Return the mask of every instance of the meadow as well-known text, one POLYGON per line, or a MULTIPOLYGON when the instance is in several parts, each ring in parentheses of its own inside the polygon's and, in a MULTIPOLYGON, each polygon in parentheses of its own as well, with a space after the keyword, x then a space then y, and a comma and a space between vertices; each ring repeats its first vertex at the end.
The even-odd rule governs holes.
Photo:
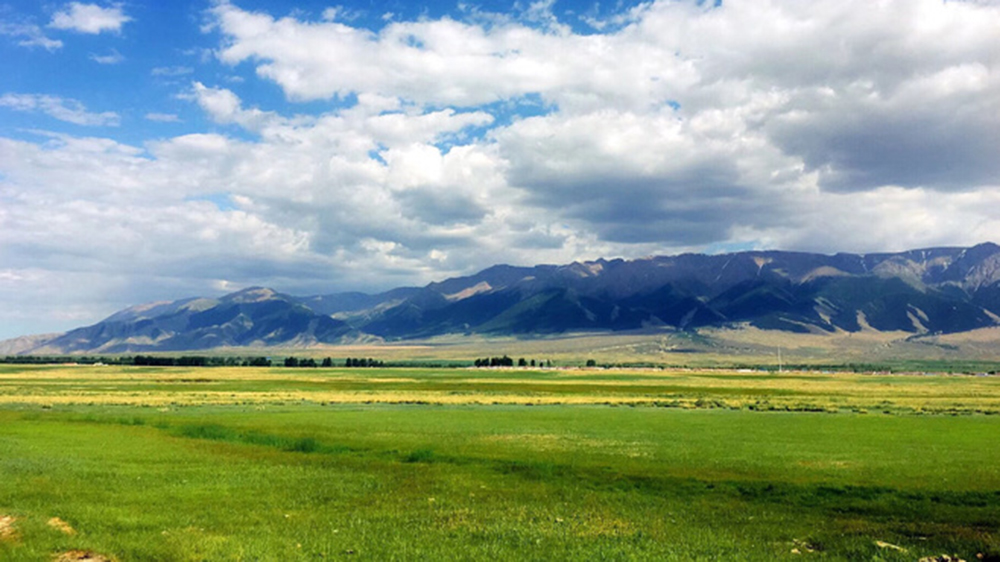
POLYGON ((0 366, 0 560, 69 560, 91 554, 94 560, 483 560, 801 560, 915 560, 947 554, 970 560, 1000 558, 1000 377, 938 374, 887 374, 737 369, 475 369, 452 368, 330 369, 61 366, 0 366))

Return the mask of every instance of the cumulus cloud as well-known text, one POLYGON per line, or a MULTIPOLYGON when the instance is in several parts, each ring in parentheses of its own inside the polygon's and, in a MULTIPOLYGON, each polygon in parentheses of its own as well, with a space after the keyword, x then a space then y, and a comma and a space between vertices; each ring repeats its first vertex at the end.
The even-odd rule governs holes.
POLYGON ((55 29, 68 30, 89 34, 99 34, 106 31, 118 33, 124 24, 133 19, 123 13, 122 4, 114 4, 106 8, 95 4, 86 4, 78 2, 71 2, 62 9, 54 14, 49 26, 55 29))
POLYGON ((8 93, 0 97, 0 107, 5 107, 16 111, 27 112, 40 112, 59 120, 79 125, 90 126, 118 126, 121 122, 118 114, 114 112, 93 113, 88 111, 84 105, 77 100, 42 94, 30 94, 8 93))
POLYGON ((496 101, 539 89, 553 79, 546 77, 547 71, 561 71, 558 60, 542 61, 518 54, 521 49, 539 50, 547 42, 551 53, 556 52, 557 40, 523 26, 508 24, 488 30, 476 25, 447 19, 391 23, 378 34, 337 22, 302 22, 288 18, 277 20, 266 14, 246 12, 224 1, 212 10, 219 27, 231 40, 219 55, 225 62, 236 63, 249 59, 258 60, 257 75, 277 82, 291 98, 301 100, 323 99, 362 91, 376 94, 397 95, 423 103, 469 106, 496 101))
POLYGON ((878 93, 865 84, 857 86, 870 92, 857 96, 818 94, 814 100, 802 100, 803 109, 778 114, 764 126, 771 139, 787 152, 800 155, 809 169, 818 171, 822 186, 837 191, 861 191, 888 185, 932 187, 947 190, 964 190, 995 181, 1000 175, 1000 161, 996 147, 1000 145, 1000 84, 981 63, 949 67, 899 84, 892 92, 878 93))
POLYGON ((264 112, 258 109, 243 109, 240 99, 230 90, 221 88, 209 88, 199 82, 194 82, 190 92, 182 95, 182 99, 194 100, 215 122, 225 124, 237 124, 249 130, 258 130, 268 122, 277 118, 277 114, 264 112))
MULTIPOLYGON (((828 232, 825 239, 811 235, 802 210, 814 206, 856 217, 839 192, 895 193, 900 187, 924 194, 923 205, 951 190, 993 193, 1000 168, 1000 84, 997 80, 1000 14, 994 5, 901 0, 878 3, 727 2, 717 7, 691 2, 652 2, 593 22, 608 33, 577 36, 553 19, 550 2, 535 3, 519 17, 477 14, 473 20, 430 19, 390 23, 376 32, 335 21, 333 11, 321 22, 281 18, 220 2, 210 11, 225 42, 218 56, 227 63, 251 62, 260 77, 280 85, 291 100, 342 99, 352 94, 382 96, 429 109, 444 106, 479 109, 483 104, 516 102, 537 94, 548 109, 542 115, 499 126, 468 146, 489 157, 523 215, 557 216, 582 234, 623 247, 698 247, 759 233, 762 239, 819 249, 840 249, 845 237, 828 232)), ((398 168, 388 179, 401 185, 434 178, 436 160, 415 150, 387 151, 398 168)), ((925 243, 975 239, 952 232, 921 229, 925 243)), ((394 196, 413 212, 433 199, 400 192, 394 196)))
MULTIPOLYGON (((960 168, 968 173, 952 177, 952 184, 971 184, 995 175, 994 158, 983 149, 996 139, 999 97, 996 77, 999 15, 997 9, 975 4, 900 1, 858 5, 833 1, 806 4, 733 2, 711 9, 692 3, 656 2, 629 12, 629 24, 611 34, 581 36, 537 28, 509 18, 489 27, 446 19, 391 23, 376 33, 334 22, 309 22, 246 11, 223 1, 212 12, 227 41, 219 56, 227 62, 253 61, 260 77, 277 82, 291 99, 321 99, 361 92, 394 95, 420 104, 468 107, 537 93, 565 114, 617 109, 643 114, 668 104, 680 104, 682 118, 697 119, 702 112, 735 106, 751 109, 764 95, 776 102, 744 122, 747 128, 762 129, 770 142, 822 173, 821 183, 832 189, 863 189, 885 184, 948 186, 938 176, 960 168), (923 162, 923 168, 903 172, 900 158, 923 162), (946 107, 968 108, 951 115, 936 108, 946 107), (868 140, 871 131, 881 131, 883 139, 868 140)), ((545 13, 544 2, 533 11, 545 13)))

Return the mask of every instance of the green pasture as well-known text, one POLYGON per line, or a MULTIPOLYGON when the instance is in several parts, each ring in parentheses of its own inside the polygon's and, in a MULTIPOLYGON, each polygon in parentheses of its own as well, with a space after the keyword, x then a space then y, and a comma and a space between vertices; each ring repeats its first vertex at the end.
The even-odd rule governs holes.
POLYGON ((1000 550, 1000 416, 988 415, 1000 394, 995 377, 842 375, 809 373, 610 371, 330 370, 64 367, 1 368, 0 380, 0 560, 52 560, 66 551, 92 552, 113 560, 482 560, 912 560, 949 553, 967 560, 997 560, 1000 550), (55 516, 73 528, 72 535, 47 524, 55 516))

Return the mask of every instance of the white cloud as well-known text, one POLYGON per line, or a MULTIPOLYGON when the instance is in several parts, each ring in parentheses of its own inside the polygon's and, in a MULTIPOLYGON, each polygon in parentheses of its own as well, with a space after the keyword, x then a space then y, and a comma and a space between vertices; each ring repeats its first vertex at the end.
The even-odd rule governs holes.
MULTIPOLYGON (((703 245, 765 227, 804 229, 797 206, 816 202, 801 195, 847 191, 883 192, 894 185, 919 191, 989 189, 1000 169, 994 148, 1000 141, 1000 84, 997 80, 1000 13, 995 7, 921 0, 868 3, 772 1, 764 4, 735 0, 714 8, 683 2, 654 2, 604 17, 609 33, 579 37, 553 20, 550 2, 532 2, 521 18, 475 15, 488 23, 435 19, 390 23, 376 33, 334 21, 310 22, 245 11, 224 1, 211 10, 225 41, 219 57, 229 63, 251 62, 262 79, 275 81, 293 101, 372 94, 425 107, 475 108, 496 101, 515 105, 533 95, 539 95, 548 114, 493 127, 485 142, 492 142, 505 183, 518 190, 520 204, 551 211, 589 235, 623 244, 703 245)), ((434 181, 436 160, 425 146, 383 152, 401 166, 387 177, 394 186, 434 181)), ((829 232, 825 246, 812 239, 814 247, 831 248, 844 238, 829 232)))
POLYGON ((166 123, 177 123, 181 121, 178 115, 174 114, 166 113, 147 113, 145 116, 146 119, 150 121, 166 123))
POLYGON ((353 9, 347 8, 341 5, 340 5, 324 9, 321 16, 324 21, 334 21, 338 20, 348 22, 354 21, 363 16, 363 12, 353 9))
POLYGON ((547 43, 552 54, 557 51, 557 40, 530 29, 512 24, 487 31, 477 26, 447 19, 389 24, 379 35, 335 22, 313 24, 286 19, 276 20, 267 15, 242 11, 227 2, 213 9, 221 28, 232 40, 219 54, 225 62, 234 63, 249 59, 262 60, 256 69, 260 76, 278 82, 292 99, 319 99, 356 92, 396 95, 420 102, 467 106, 496 101, 543 88, 552 79, 544 76, 546 70, 559 72, 558 60, 541 60, 518 54, 517 50, 536 51, 547 43))
POLYGON ((121 122, 118 114, 114 112, 91 113, 87 111, 84 105, 76 100, 41 94, 27 94, 7 93, 0 97, 0 107, 6 107, 13 110, 25 112, 41 112, 59 120, 79 125, 90 126, 118 126, 121 122))
POLYGON ((125 57, 115 49, 111 49, 111 51, 104 55, 98 55, 91 52, 90 59, 100 64, 110 65, 119 64, 125 60, 125 57))
POLYGON ((188 75, 194 72, 194 68, 183 66, 175 66, 171 67, 156 67, 151 70, 151 76, 168 77, 176 77, 188 75))
POLYGON ((17 43, 19 46, 28 47, 41 47, 51 52, 55 51, 63 47, 63 42, 47 37, 39 26, 31 24, 0 22, 0 35, 21 38, 17 43))
POLYGON ((922 188, 912 189, 885 187, 862 193, 839 194, 816 191, 800 194, 793 206, 797 216, 783 224, 747 226, 742 224, 734 230, 734 239, 759 241, 766 248, 798 249, 836 251, 846 248, 850 251, 867 252, 897 251, 945 245, 970 245, 985 241, 997 241, 996 233, 1000 231, 1000 212, 995 211, 1000 203, 1000 184, 980 188, 974 192, 953 194, 922 188), (837 239, 831 240, 830 231, 837 233, 837 239))
POLYGON ((197 81, 192 84, 192 92, 182 97, 195 100, 217 123, 230 124, 237 123, 247 129, 257 130, 268 120, 277 117, 273 114, 269 114, 256 109, 243 110, 240 99, 230 90, 217 88, 210 88, 197 81))
POLYGON ((78 2, 71 2, 60 11, 54 14, 49 26, 56 29, 77 31, 81 33, 98 34, 107 31, 118 33, 125 23, 133 19, 123 13, 122 4, 114 4, 107 8, 94 4, 86 4, 78 2))

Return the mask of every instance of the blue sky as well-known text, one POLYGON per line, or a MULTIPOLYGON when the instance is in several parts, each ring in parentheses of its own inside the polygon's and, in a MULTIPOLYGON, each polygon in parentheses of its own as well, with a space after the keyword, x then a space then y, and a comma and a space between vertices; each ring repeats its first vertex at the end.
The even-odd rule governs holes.
MULTIPOLYGON (((166 137, 209 130, 212 123, 200 109, 177 96, 191 81, 225 85, 261 106, 284 113, 319 113, 340 105, 341 100, 326 99, 310 102, 289 102, 278 84, 254 79, 253 64, 223 64, 211 55, 224 39, 217 29, 206 29, 212 22, 208 12, 214 2, 207 1, 75 3, 81 6, 96 6, 121 23, 96 30, 53 26, 57 14, 74 15, 72 4, 29 1, 0 3, 0 13, 7 27, 6 40, 0 43, 0 58, 3 62, 5 92, 40 92, 82 102, 92 113, 115 112, 117 125, 103 131, 109 138, 138 145, 151 138, 166 137), (59 42, 61 46, 23 46, 33 37, 15 33, 14 29, 33 26, 48 41, 59 42)), ((240 9, 322 23, 327 10, 335 9, 340 20, 375 33, 394 21, 467 17, 476 12, 515 14, 527 12, 531 4, 492 0, 476 3, 373 1, 342 5, 319 1, 288 2, 271 0, 239 2, 240 9)), ((77 134, 87 129, 50 116, 47 120, 32 112, 5 112, 0 123, 0 134, 14 138, 26 138, 26 131, 42 125, 49 131, 77 134)), ((594 2, 556 2, 551 7, 578 33, 596 33, 583 19, 621 12, 639 3, 635 1, 617 3, 612 11, 594 2)))
POLYGON ((721 252, 754 248, 867 252, 997 241, 1000 217, 1000 7, 996 2, 919 0, 628 1, 338 2, 243 0, 85 2, 0 0, 0 338, 62 330, 94 322, 131 303, 218 294, 255 284, 301 295, 422 284, 501 263, 532 264, 693 251, 721 252))

